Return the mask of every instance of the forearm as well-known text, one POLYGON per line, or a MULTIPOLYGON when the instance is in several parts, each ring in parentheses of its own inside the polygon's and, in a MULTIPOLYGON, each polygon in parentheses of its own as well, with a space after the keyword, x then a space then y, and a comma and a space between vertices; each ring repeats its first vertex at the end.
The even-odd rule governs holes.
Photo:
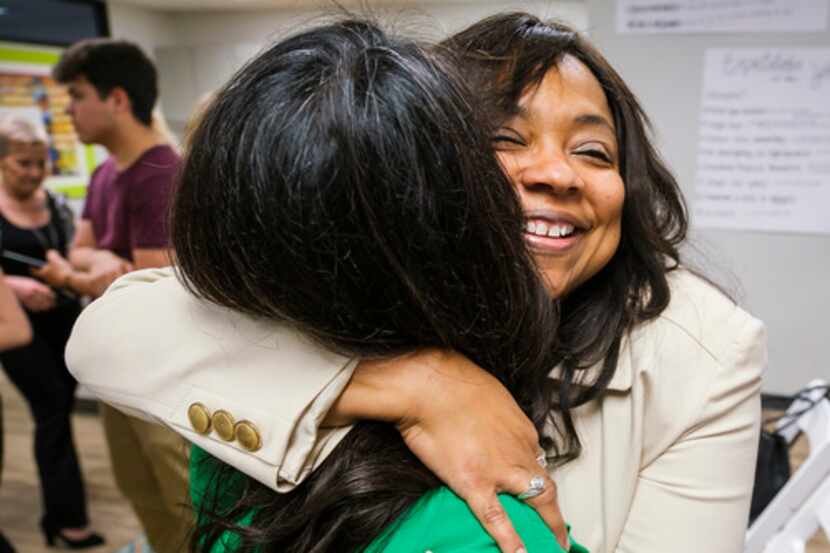
POLYGON ((361 360, 356 367, 349 383, 332 406, 322 423, 323 427, 346 426, 360 420, 374 420, 397 423, 409 417, 423 385, 419 380, 425 376, 425 372, 434 369, 443 354, 436 350, 424 350, 387 359, 361 360))
POLYGON ((5 284, 5 277, 0 284, 0 350, 25 344, 31 339, 31 328, 28 321, 12 291, 5 284))
POLYGON ((10 348, 17 347, 24 345, 31 341, 32 336, 30 327, 27 320, 20 322, 3 320, 0 316, 0 351, 10 348))
POLYGON ((68 254, 68 259, 74 268, 80 271, 89 271, 93 265, 96 259, 100 254, 101 251, 93 247, 85 246, 80 247, 73 247, 68 254))
POLYGON ((322 423, 322 427, 331 427, 346 426, 362 419, 374 420, 395 421, 399 416, 398 409, 393 398, 394 394, 390 386, 383 386, 389 379, 381 369, 382 362, 366 360, 359 362, 351 379, 343 392, 331 407, 322 423))
POLYGON ((170 268, 133 272, 113 283, 102 297, 93 302, 78 318, 65 352, 69 371, 96 396, 126 412, 161 422, 217 457, 275 489, 286 491, 301 482, 326 455, 344 430, 320 431, 319 424, 350 378, 355 362, 325 350, 288 327, 268 320, 246 316, 194 297, 181 285, 170 268), (263 441, 257 451, 246 451, 237 440, 221 440, 212 428, 204 435, 196 433, 188 415, 192 404, 201 404, 211 415, 222 409, 239 421, 250 421, 263 441), (164 313, 163 317, 152 317, 147 314, 164 313))
POLYGON ((67 288, 81 295, 97 297, 102 293, 98 279, 89 273, 78 271, 71 271, 66 277, 63 288, 67 288))
POLYGON ((15 298, 19 298, 19 290, 22 283, 25 277, 13 276, 5 275, 2 277, 4 284, 12 294, 15 298))

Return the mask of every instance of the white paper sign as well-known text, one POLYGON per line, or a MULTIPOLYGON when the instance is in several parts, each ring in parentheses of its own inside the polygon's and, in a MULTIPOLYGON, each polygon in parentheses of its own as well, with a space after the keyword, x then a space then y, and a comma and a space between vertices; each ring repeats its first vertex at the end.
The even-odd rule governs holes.
POLYGON ((693 206, 694 223, 701 227, 707 227, 814 233, 830 233, 830 49, 711 49, 706 52, 695 195, 693 206))
POLYGON ((828 25, 828 0, 617 0, 617 32, 621 34, 733 32, 759 32, 763 31, 786 32, 804 32, 825 30, 828 25))

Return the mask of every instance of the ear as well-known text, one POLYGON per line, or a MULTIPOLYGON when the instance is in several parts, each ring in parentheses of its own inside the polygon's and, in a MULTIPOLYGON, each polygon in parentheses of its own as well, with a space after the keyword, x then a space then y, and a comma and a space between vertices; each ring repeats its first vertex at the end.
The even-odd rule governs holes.
POLYGON ((110 92, 108 100, 109 99, 117 113, 131 113, 131 104, 129 96, 122 87, 114 87, 110 92))

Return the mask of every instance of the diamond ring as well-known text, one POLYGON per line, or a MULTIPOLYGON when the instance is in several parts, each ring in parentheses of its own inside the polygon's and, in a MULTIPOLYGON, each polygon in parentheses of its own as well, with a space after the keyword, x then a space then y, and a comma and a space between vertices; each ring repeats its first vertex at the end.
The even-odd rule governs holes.
POLYGON ((529 483, 528 489, 524 492, 518 495, 517 498, 521 500, 524 500, 536 497, 540 495, 544 492, 545 488, 545 481, 544 477, 540 476, 534 476, 529 483))

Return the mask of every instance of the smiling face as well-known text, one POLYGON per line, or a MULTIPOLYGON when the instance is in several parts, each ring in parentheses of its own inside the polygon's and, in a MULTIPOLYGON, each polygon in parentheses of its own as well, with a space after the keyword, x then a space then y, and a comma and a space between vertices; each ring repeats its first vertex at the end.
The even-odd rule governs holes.
POLYGON ((598 81, 584 64, 572 56, 565 56, 559 64, 548 72, 537 87, 533 87, 520 99, 517 114, 506 121, 494 134, 493 141, 499 159, 518 192, 526 217, 525 239, 548 283, 548 287, 557 298, 563 296, 592 277, 610 261, 620 243, 622 210, 625 195, 623 181, 619 171, 619 153, 613 118, 605 95, 598 81))
POLYGON ((8 154, 0 160, 0 172, 3 186, 9 195, 20 200, 27 199, 38 190, 46 176, 48 153, 46 145, 39 142, 28 143, 11 141, 8 154))

